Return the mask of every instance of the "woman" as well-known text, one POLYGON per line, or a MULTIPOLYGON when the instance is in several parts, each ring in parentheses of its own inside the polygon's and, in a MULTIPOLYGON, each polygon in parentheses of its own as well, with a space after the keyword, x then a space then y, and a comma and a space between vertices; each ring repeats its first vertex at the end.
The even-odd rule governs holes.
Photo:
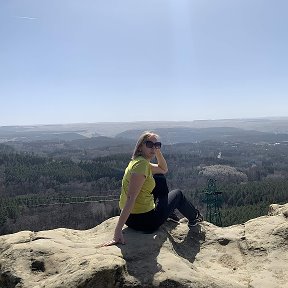
POLYGON ((178 209, 188 220, 190 226, 195 226, 198 222, 203 220, 201 215, 197 209, 188 201, 179 189, 174 190, 168 193, 163 193, 155 204, 152 192, 155 186, 154 174, 164 174, 168 172, 167 163, 161 152, 161 142, 158 141, 159 136, 152 132, 144 132, 139 138, 136 144, 131 160, 128 165, 123 176, 120 200, 119 204, 121 212, 114 234, 113 240, 104 244, 104 246, 114 245, 118 243, 125 244, 122 229, 124 224, 133 229, 142 231, 151 232, 155 230, 166 221, 170 214, 173 213, 174 209, 178 209), (157 160, 157 165, 150 162, 155 156, 157 160))

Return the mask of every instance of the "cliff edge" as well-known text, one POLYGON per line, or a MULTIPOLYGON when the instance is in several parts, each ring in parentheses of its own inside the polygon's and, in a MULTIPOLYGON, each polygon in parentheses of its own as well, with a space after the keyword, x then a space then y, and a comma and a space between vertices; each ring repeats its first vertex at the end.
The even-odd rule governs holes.
POLYGON ((268 215, 250 220, 242 224, 221 228, 204 221, 200 226, 189 230, 186 223, 176 224, 169 221, 153 234, 146 234, 134 231, 126 227, 124 233, 126 245, 122 245, 98 248, 98 244, 111 240, 118 217, 111 218, 92 229, 81 231, 62 228, 40 232, 24 231, 0 237, 0 287, 33 288, 37 287, 54 288, 72 288, 146 287, 155 287, 240 288, 287 288, 288 278, 288 204, 282 205, 272 204, 268 215))

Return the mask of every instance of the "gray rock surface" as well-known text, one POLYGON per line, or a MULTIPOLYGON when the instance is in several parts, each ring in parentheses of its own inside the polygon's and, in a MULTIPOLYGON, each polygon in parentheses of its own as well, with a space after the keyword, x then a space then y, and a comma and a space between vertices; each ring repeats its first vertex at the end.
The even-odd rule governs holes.
POLYGON ((127 244, 108 247, 99 247, 100 244, 111 239, 118 217, 111 218, 92 229, 82 231, 63 228, 40 232, 24 231, 0 237, 0 287, 18 287, 25 288, 38 287, 49 288, 124 287, 157 287, 238 288, 288 288, 288 204, 282 205, 272 204, 268 215, 253 219, 243 224, 222 228, 215 226, 205 221, 198 227, 189 230, 186 223, 176 224, 169 221, 153 234, 146 234, 134 231, 126 227, 123 232, 127 244))

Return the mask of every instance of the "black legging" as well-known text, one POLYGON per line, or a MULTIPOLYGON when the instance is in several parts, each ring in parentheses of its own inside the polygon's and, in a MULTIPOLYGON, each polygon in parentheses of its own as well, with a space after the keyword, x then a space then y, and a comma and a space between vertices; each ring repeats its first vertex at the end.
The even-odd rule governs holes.
POLYGON ((177 208, 189 221, 193 221, 197 216, 197 209, 193 206, 191 202, 186 199, 181 190, 177 189, 169 192, 165 176, 162 174, 155 174, 154 177, 156 185, 153 191, 155 204, 156 205, 155 209, 145 213, 135 214, 130 214, 126 222, 126 225, 136 230, 139 230, 149 232, 155 231, 157 229, 164 223, 172 212, 177 208))

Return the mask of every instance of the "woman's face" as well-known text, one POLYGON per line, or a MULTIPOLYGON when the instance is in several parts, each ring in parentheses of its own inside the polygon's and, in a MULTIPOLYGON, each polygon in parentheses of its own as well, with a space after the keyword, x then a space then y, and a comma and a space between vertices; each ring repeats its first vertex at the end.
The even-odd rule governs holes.
POLYGON ((154 142, 152 143, 158 142, 157 137, 153 135, 153 136, 148 137, 146 141, 145 140, 143 144, 142 144, 140 148, 142 152, 142 156, 147 159, 150 160, 154 158, 155 156, 156 149, 154 145, 152 148, 148 148, 146 144, 147 140, 148 141, 154 142))

